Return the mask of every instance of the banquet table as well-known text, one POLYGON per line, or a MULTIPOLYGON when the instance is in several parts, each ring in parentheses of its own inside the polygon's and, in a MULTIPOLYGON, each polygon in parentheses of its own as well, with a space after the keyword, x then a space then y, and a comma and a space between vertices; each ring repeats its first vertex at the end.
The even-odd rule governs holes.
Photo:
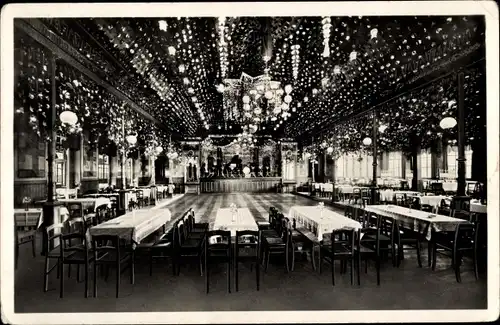
POLYGON ((422 194, 421 193, 414 191, 406 191, 396 190, 387 189, 389 190, 384 190, 380 191, 380 199, 381 201, 392 202, 397 194, 400 194, 408 196, 419 196, 422 194))
POLYGON ((233 218, 233 212, 231 208, 220 208, 217 212, 215 220, 213 224, 209 229, 212 230, 226 230, 231 231, 231 236, 234 237, 236 236, 236 231, 249 230, 258 231, 258 226, 253 216, 248 208, 238 208, 234 214, 233 218))
POLYGON ((149 209, 145 210, 134 210, 128 213, 100 224, 89 229, 89 233, 91 236, 102 235, 114 235, 131 242, 137 244, 171 220, 171 212, 167 209, 162 209, 154 210, 149 209))
POLYGON ((394 205, 373 205, 365 207, 365 210, 369 212, 394 219, 403 223, 404 227, 418 232, 426 236, 426 240, 431 240, 432 232, 446 232, 455 231, 457 225, 461 223, 468 223, 468 221, 466 220, 455 218, 414 209, 411 209, 394 205))
POLYGON ((348 218, 341 214, 323 207, 315 206, 294 206, 290 208, 289 217, 295 219, 297 224, 302 226, 310 230, 315 234, 319 241, 323 241, 323 234, 330 233, 334 230, 339 230, 345 228, 350 228, 359 229, 362 227, 360 223, 354 220, 348 218))

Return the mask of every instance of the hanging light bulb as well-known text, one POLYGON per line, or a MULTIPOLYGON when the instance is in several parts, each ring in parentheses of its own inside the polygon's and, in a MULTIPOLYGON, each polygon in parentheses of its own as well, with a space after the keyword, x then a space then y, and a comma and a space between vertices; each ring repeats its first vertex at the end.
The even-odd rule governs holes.
POLYGON ((378 33, 378 29, 376 28, 374 28, 370 31, 371 39, 376 38, 377 38, 378 33))
POLYGON ((63 111, 60 115, 60 119, 62 123, 66 124, 73 127, 74 126, 76 125, 78 121, 78 117, 77 116, 74 112, 70 111, 63 111))
POLYGON ((176 54, 176 50, 175 47, 171 46, 169 46, 168 49, 168 53, 173 56, 176 54))
POLYGON ((455 118, 451 117, 444 117, 440 122, 440 127, 443 129, 450 129, 456 126, 457 124, 457 122, 455 118))
POLYGON ((265 94, 265 98, 268 99, 268 100, 273 98, 273 92, 269 91, 266 91, 265 94))
POLYGON ((286 95, 284 98, 284 102, 288 104, 290 104, 292 100, 292 97, 290 95, 286 95))
POLYGON ((219 84, 217 87, 217 91, 221 93, 223 93, 225 89, 225 86, 223 84, 219 84))
POLYGON ((352 61, 356 60, 357 56, 357 52, 356 51, 352 51, 350 54, 350 61, 352 61))
POLYGON ((286 93, 289 94, 291 93, 293 89, 291 85, 286 85, 284 90, 285 90, 286 93))
POLYGON ((186 72, 185 71, 185 67, 182 63, 178 68, 179 68, 179 72, 182 73, 186 72))
POLYGON ((126 137, 126 141, 131 145, 135 145, 137 142, 137 137, 134 135, 129 135, 126 137))
POLYGON ((164 20, 160 20, 158 21, 159 27, 159 29, 163 31, 167 31, 167 22, 164 20))
POLYGON ((367 137, 363 139, 363 144, 366 146, 370 146, 372 143, 372 139, 369 137, 367 137))
POLYGON ((333 147, 328 147, 327 150, 328 155, 329 154, 333 153, 334 150, 333 147))
POLYGON ((250 97, 248 95, 244 95, 242 99, 244 104, 248 104, 250 101, 250 97))

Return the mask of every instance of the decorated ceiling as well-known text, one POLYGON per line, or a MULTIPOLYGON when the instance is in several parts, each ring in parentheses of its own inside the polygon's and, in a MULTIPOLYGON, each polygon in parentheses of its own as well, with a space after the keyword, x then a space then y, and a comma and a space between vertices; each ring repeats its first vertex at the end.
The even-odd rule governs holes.
MULTIPOLYGON (((241 132, 307 141, 313 138, 334 139, 348 148, 357 148, 364 134, 369 131, 369 115, 362 112, 377 108, 387 139, 382 138, 381 147, 423 122, 433 127, 425 132, 439 133, 434 128, 442 117, 456 112, 457 88, 454 76, 432 82, 435 78, 460 67, 466 68, 466 101, 469 114, 469 137, 474 138, 473 131, 484 126, 484 119, 477 118, 484 109, 484 68, 480 68, 484 53, 484 24, 481 17, 463 16, 441 17, 227 17, 205 18, 151 18, 39 19, 43 25, 70 43, 81 45, 76 50, 83 55, 98 76, 123 93, 160 124, 155 126, 141 120, 132 108, 129 120, 143 128, 158 128, 170 135, 185 137, 205 137, 210 134, 237 134, 241 132)), ((92 95, 103 99, 105 105, 117 109, 123 105, 118 99, 98 93, 103 90, 96 85, 92 95)), ((103 107, 101 116, 88 109, 94 118, 92 123, 103 124, 114 118, 103 107)), ((73 74, 62 63, 60 78, 73 74)), ((82 73, 78 77, 68 76, 70 87, 73 80, 86 80, 82 73)), ((65 91, 77 92, 77 86, 65 91)), ((403 148, 405 143, 392 147, 403 148)), ((90 105, 83 100, 79 105, 90 105)), ((32 19, 27 24, 35 25, 32 19)))

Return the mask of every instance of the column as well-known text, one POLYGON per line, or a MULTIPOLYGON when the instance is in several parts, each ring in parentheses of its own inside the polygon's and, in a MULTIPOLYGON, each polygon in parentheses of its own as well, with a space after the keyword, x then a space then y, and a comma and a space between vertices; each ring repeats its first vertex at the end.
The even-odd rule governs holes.
POLYGON ((457 75, 458 91, 458 146, 458 160, 457 158, 458 165, 457 192, 457 196, 466 196, 466 168, 465 161, 466 163, 465 154, 465 110, 464 87, 464 71, 459 71, 457 75))
POLYGON ((109 155, 110 173, 109 185, 117 186, 117 177, 119 169, 118 158, 116 155, 109 155))
POLYGON ((373 112, 372 123, 372 138, 373 136, 372 145, 373 164, 372 177, 371 200, 372 205, 373 204, 377 204, 377 169, 377 156, 378 152, 377 147, 377 134, 378 130, 377 123, 377 118, 376 111, 373 112))

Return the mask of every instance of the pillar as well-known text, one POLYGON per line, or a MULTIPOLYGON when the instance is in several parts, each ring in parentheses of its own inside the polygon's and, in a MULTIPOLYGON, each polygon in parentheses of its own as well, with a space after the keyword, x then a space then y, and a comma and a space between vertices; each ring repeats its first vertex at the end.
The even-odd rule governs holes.
POLYGON ((373 161, 372 165, 373 167, 372 172, 372 176, 371 199, 371 203, 373 204, 377 204, 377 157, 378 153, 377 146, 377 131, 378 133, 377 118, 376 111, 373 112, 372 121, 372 151, 373 161))
POLYGON ((458 103, 458 158, 457 160, 458 164, 458 176, 457 181, 458 185, 457 192, 457 196, 466 196, 466 179, 465 138, 465 110, 464 87, 464 73, 462 70, 457 73, 458 103))

